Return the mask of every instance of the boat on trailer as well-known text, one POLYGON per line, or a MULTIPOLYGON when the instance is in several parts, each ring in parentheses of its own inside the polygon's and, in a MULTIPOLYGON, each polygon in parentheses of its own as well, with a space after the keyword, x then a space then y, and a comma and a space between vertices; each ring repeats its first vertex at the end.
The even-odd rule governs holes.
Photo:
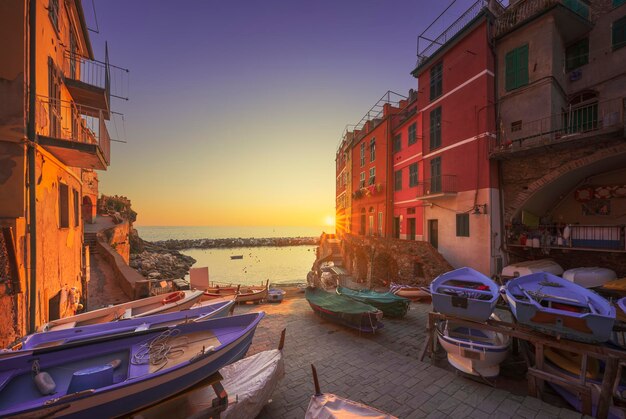
POLYGON ((327 292, 318 288, 308 287, 305 292, 305 297, 313 310, 316 314, 323 318, 366 333, 373 333, 382 326, 381 320, 383 315, 382 311, 370 305, 359 302, 338 294, 327 292))
POLYGON ((410 304, 410 300, 406 298, 398 296, 390 292, 381 293, 370 290, 354 290, 344 287, 338 286, 336 290, 337 294, 345 296, 353 300, 367 304, 368 304, 382 311, 384 316, 393 317, 404 317, 409 309, 410 304))
POLYGON ((594 343, 608 341, 616 318, 616 310, 608 301, 594 292, 557 276, 547 273, 536 273, 513 279, 505 285, 505 293, 513 314, 518 322, 548 334, 575 340, 594 343))
POLYGON ((225 366, 242 358, 248 350, 257 326, 265 314, 261 312, 160 328, 113 337, 105 340, 83 341, 79 346, 46 348, 24 351, 20 355, 5 359, 0 364, 0 417, 38 417, 61 416, 73 418, 122 416, 146 407, 191 387, 225 366))
POLYGON ((492 279, 469 267, 463 267, 440 275, 431 282, 430 287, 433 309, 440 313, 476 321, 483 322, 489 319, 494 310, 499 297, 499 287, 492 279))
POLYGON ((168 294, 149 297, 90 311, 73 316, 66 317, 48 322, 39 327, 38 331, 46 331, 84 326, 88 325, 108 322, 122 319, 137 318, 187 309, 199 302, 202 295, 202 291, 176 291, 168 294))

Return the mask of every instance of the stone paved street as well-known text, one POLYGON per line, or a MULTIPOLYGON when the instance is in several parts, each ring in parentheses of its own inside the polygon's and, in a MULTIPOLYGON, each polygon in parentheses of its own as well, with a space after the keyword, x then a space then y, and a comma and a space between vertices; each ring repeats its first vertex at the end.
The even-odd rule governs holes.
POLYGON ((311 362, 316 366, 322 390, 371 405, 402 418, 440 418, 445 417, 462 418, 509 417, 530 418, 581 417, 580 413, 564 408, 558 408, 534 398, 515 394, 464 378, 452 372, 418 360, 425 335, 426 316, 431 305, 413 303, 408 316, 402 320, 384 320, 385 327, 374 336, 361 335, 357 332, 324 320, 315 315, 304 298, 293 298, 276 305, 238 306, 235 313, 263 310, 267 315, 258 328, 249 354, 277 347, 281 329, 286 328, 285 363, 286 375, 274 393, 272 402, 263 409, 259 418, 302 418, 314 389, 310 369, 311 362))

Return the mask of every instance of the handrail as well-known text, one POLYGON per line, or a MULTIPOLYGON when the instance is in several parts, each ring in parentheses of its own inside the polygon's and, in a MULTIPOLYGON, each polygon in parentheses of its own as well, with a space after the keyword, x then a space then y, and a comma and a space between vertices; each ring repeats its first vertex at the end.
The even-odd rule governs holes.
POLYGON ((108 47, 105 52, 105 61, 87 59, 78 53, 66 50, 64 56, 63 68, 64 77, 106 90, 107 101, 111 95, 128 100, 128 84, 129 70, 125 68, 113 65, 109 63, 108 52, 108 47))

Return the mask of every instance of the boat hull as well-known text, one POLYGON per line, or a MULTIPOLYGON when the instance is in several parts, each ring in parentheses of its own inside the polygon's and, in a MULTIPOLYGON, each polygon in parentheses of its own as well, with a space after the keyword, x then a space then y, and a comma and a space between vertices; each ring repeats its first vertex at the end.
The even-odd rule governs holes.
POLYGON ((399 318, 404 317, 409 309, 410 304, 410 300, 391 293, 379 293, 367 290, 357 291, 341 287, 337 287, 337 293, 345 296, 353 300, 370 305, 382 311, 384 316, 399 318))
POLYGON ((323 318, 366 333, 373 333, 384 325, 379 321, 382 317, 383 313, 372 306, 355 301, 343 296, 314 289, 306 288, 305 296, 311 307, 316 314, 323 318), (320 293, 324 293, 322 299, 319 298, 320 293), (341 308, 346 306, 346 310, 341 308))
POLYGON ((580 268, 576 268, 565 271, 562 275, 563 278, 579 285, 585 288, 594 288, 603 286, 606 283, 616 279, 616 273, 612 269, 593 267, 584 267, 580 268))

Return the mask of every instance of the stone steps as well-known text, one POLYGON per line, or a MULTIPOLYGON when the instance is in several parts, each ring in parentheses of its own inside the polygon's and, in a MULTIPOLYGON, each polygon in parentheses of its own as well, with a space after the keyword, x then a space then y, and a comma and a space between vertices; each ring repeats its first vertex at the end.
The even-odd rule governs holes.
POLYGON ((91 254, 98 254, 97 245, 97 234, 95 233, 84 233, 84 246, 89 246, 90 255, 91 254))

